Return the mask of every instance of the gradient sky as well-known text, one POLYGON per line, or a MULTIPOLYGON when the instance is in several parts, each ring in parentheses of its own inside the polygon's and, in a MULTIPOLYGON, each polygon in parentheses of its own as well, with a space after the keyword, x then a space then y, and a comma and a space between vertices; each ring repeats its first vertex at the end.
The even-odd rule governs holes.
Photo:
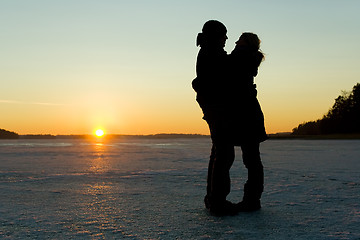
POLYGON ((258 87, 258 97, 265 115, 266 127, 269 133, 290 131, 300 123, 321 118, 329 109, 343 89, 350 91, 360 79, 359 57, 360 53, 360 0, 336 0, 270 1, 266 0, 242 1, 184 0, 180 1, 158 0, 147 1, 143 0, 64 0, 60 1, 38 0, 2 0, 0 4, 0 128, 24 134, 90 134, 97 128, 103 128, 106 133, 128 134, 181 133, 209 133, 206 123, 201 119, 202 113, 195 100, 195 93, 190 86, 195 74, 195 63, 198 49, 195 45, 196 35, 208 19, 218 19, 227 26, 229 38, 225 48, 230 53, 241 33, 247 31, 256 32, 262 41, 262 49, 266 57, 255 80, 258 87))

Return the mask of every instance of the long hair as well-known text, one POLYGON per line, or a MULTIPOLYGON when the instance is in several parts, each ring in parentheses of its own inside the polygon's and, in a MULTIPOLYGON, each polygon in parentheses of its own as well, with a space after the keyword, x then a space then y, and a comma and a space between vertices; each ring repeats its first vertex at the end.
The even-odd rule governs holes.
POLYGON ((249 32, 244 32, 240 37, 240 39, 244 40, 244 41, 252 50, 257 52, 256 56, 258 61, 259 61, 259 65, 265 58, 264 54, 260 49, 260 45, 261 41, 257 35, 253 33, 249 32))

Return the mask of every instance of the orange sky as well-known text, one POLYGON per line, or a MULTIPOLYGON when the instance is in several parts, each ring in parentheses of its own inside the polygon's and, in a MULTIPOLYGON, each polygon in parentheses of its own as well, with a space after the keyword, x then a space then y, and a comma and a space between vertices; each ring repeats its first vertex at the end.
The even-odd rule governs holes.
POLYGON ((187 0, 179 2, 144 1, 140 4, 130 1, 79 1, 39 1, 35 4, 23 1, 20 8, 16 1, 0 2, 0 26, 2 43, 0 47, 0 77, 1 85, 0 108, 0 127, 21 134, 91 134, 96 128, 103 128, 106 133, 121 134, 190 133, 209 134, 208 127, 202 119, 201 111, 195 100, 195 93, 190 86, 195 74, 195 62, 198 49, 195 45, 195 39, 204 22, 210 19, 218 19, 228 27, 228 39, 225 50, 231 52, 240 34, 245 31, 256 32, 262 41, 262 49, 266 55, 255 81, 258 87, 258 97, 265 115, 266 128, 269 133, 289 132, 300 123, 320 118, 326 113, 342 90, 350 90, 360 79, 360 69, 358 63, 360 34, 358 30, 360 1, 340 2, 319 1, 299 2, 277 1, 267 2, 232 2, 226 5, 220 2, 196 1, 187 0))

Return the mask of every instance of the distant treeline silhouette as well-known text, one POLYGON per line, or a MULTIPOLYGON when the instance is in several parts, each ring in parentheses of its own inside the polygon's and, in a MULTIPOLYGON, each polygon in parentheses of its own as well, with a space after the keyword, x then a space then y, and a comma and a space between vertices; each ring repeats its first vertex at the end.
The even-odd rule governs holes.
MULTIPOLYGON (((0 139, 81 139, 94 138, 94 135, 85 134, 81 135, 61 135, 41 134, 36 134, 18 135, 17 133, 9 131, 2 129, 0 129, 0 139)), ((135 138, 156 139, 160 139, 183 138, 209 138, 209 136, 208 135, 196 134, 188 134, 166 133, 160 133, 162 134, 140 135, 133 135, 113 134, 109 134, 104 137, 107 138, 135 138)))
POLYGON ((19 135, 17 133, 9 131, 2 129, 0 129, 0 139, 18 139, 19 137, 19 135))
POLYGON ((331 109, 323 117, 323 118, 315 121, 311 121, 301 124, 297 127, 292 130, 292 135, 309 135, 332 134, 347 134, 360 133, 360 83, 357 83, 353 88, 352 92, 343 91, 341 95, 335 99, 335 102, 331 109))

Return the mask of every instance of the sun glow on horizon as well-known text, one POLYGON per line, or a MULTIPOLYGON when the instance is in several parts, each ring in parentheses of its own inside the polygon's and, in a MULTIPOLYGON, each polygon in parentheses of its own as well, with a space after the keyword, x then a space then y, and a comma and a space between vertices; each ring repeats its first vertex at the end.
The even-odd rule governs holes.
POLYGON ((102 129, 98 129, 95 131, 95 135, 100 138, 101 137, 103 137, 105 133, 104 132, 102 129))

